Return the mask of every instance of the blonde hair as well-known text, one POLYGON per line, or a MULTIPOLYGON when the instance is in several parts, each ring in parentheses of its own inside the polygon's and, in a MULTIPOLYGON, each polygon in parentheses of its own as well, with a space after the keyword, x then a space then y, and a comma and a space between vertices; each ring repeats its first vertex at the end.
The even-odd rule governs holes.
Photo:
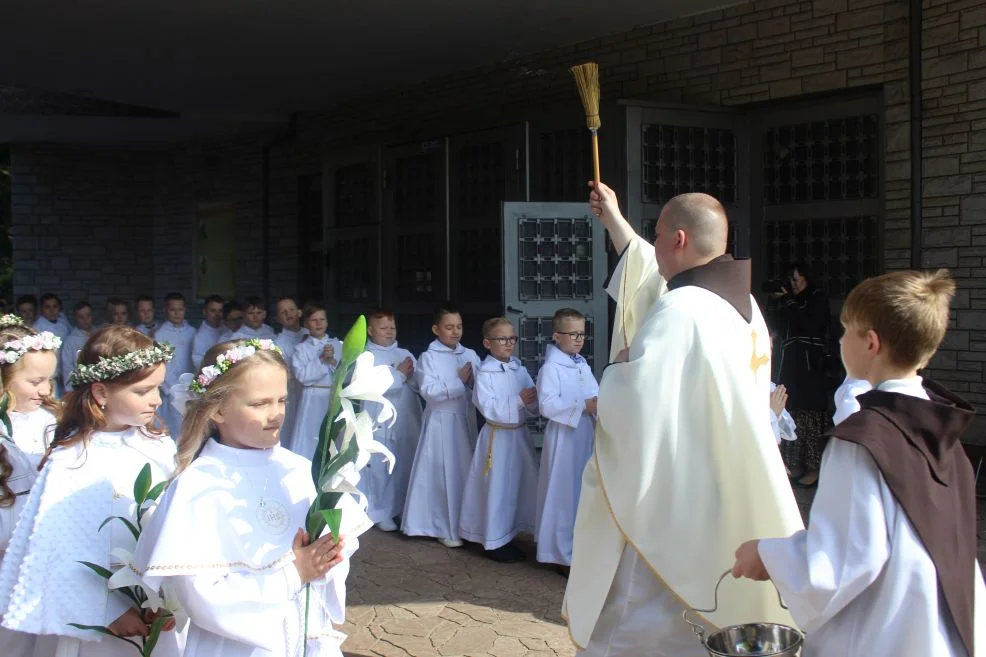
MULTIPOLYGON (((55 426, 53 438, 41 462, 42 467, 56 447, 69 447, 79 442, 87 443, 92 434, 107 427, 107 418, 92 392, 94 382, 78 385, 63 398, 59 420, 55 426)), ((104 358, 109 359, 152 347, 156 344, 152 339, 130 327, 122 325, 110 325, 92 333, 78 354, 77 364, 94 365, 104 358)), ((164 363, 156 363, 139 369, 128 371, 113 379, 102 381, 105 386, 129 386, 145 380, 164 363)), ((141 430, 148 438, 159 438, 165 434, 156 414, 141 430)))
MULTIPOLYGON (((9 392, 9 400, 8 409, 12 411, 16 405, 16 400, 13 393, 8 390, 15 375, 24 368, 24 358, 22 357, 13 363, 3 362, 0 366, 0 382, 2 382, 3 389, 9 392)), ((0 345, 39 333, 35 330, 25 326, 10 326, 0 329, 0 345)), ((42 406, 56 415, 59 407, 57 401, 50 393, 42 398, 42 406)))
POLYGON ((890 363, 900 368, 919 369, 925 366, 937 350, 947 331, 950 304, 957 286, 947 270, 940 268, 937 272, 899 271, 867 279, 853 289, 846 300, 841 313, 841 320, 848 330, 857 330, 863 333, 871 329, 875 331, 887 349, 890 363))
POLYGON ((482 334, 485 340, 490 337, 490 333, 496 328, 504 325, 513 327, 513 324, 509 320, 504 317, 495 317, 485 321, 482 327, 482 334))
POLYGON ((568 320, 577 321, 585 321, 586 319, 585 315, 576 309, 568 308, 562 308, 555 312, 552 319, 552 332, 559 332, 563 327, 563 323, 568 320))
MULTIPOLYGON (((257 350, 254 354, 233 364, 229 369, 214 380, 200 397, 191 399, 187 405, 178 441, 176 462, 177 466, 173 476, 176 477, 198 457, 207 440, 218 432, 218 427, 212 419, 219 408, 236 390, 240 389, 242 380, 251 367, 261 364, 279 365, 287 374, 288 367, 280 354, 275 351, 257 350)), ((196 377, 200 374, 204 368, 215 364, 220 355, 240 344, 246 344, 247 340, 235 340, 216 344, 206 353, 196 377)))

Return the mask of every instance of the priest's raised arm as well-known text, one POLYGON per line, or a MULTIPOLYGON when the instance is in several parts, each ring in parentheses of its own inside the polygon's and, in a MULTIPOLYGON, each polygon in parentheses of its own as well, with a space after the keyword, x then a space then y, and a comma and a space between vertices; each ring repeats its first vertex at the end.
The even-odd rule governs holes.
MULTIPOLYGON (((615 360, 621 350, 628 348, 642 320, 658 297, 666 291, 666 283, 658 267, 653 245, 636 233, 620 211, 615 192, 601 182, 600 188, 590 193, 590 205, 594 213, 600 218, 621 258, 606 287, 606 291, 617 303, 611 343, 611 360, 615 360)), ((590 187, 594 187, 594 183, 590 182, 590 187)))

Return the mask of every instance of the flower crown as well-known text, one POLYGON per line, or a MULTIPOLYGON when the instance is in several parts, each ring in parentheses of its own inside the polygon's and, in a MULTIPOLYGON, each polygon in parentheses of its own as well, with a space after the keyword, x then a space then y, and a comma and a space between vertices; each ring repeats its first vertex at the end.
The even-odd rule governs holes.
POLYGON ((0 329, 16 326, 23 326, 24 322, 22 318, 15 314, 5 314, 0 317, 0 329))
POLYGON ((16 362, 29 351, 56 350, 61 348, 62 340, 51 332, 46 331, 33 335, 29 335, 3 343, 0 347, 0 364, 11 364, 16 362))
POLYGON ((101 357, 96 364, 89 365, 78 363, 70 376, 70 383, 77 388, 87 384, 112 380, 126 373, 144 368, 153 365, 169 362, 174 353, 174 346, 168 343, 159 344, 155 343, 152 347, 138 350, 118 356, 107 358, 101 357))
POLYGON ((282 350, 271 339, 258 339, 254 338, 241 343, 218 356, 215 364, 203 368, 200 374, 189 383, 188 390, 200 394, 204 394, 206 390, 217 378, 231 369, 234 364, 251 356, 260 351, 273 351, 280 354, 282 350))

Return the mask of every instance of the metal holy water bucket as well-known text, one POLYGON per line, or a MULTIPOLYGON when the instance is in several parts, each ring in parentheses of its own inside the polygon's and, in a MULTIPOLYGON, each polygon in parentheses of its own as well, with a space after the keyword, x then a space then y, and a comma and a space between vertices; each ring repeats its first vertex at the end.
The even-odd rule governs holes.
MULTIPOLYGON (((707 636, 703 626, 688 619, 688 612, 711 613, 717 611, 719 586, 725 577, 732 572, 728 569, 720 577, 715 588, 714 608, 710 609, 686 609, 682 615, 684 621, 689 624, 696 635, 711 657, 800 657, 804 644, 804 635, 795 628, 775 623, 751 623, 727 627, 707 636)), ((778 599, 783 608, 787 608, 778 591, 778 599)))

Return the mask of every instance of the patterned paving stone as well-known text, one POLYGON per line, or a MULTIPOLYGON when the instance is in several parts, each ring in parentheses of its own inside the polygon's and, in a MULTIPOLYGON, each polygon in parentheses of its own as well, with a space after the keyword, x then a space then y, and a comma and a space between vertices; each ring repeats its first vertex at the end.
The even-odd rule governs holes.
MULTIPOLYGON (((566 581, 551 569, 533 562, 533 545, 526 544, 529 562, 507 565, 490 562, 476 546, 450 550, 432 540, 411 538, 372 530, 359 539, 361 544, 349 576, 347 622, 343 630, 350 636, 343 648, 348 657, 573 657, 575 651, 559 613, 566 581)), ((978 517, 980 561, 986 560, 986 504, 980 501, 978 517)), ((812 489, 794 490, 803 515, 806 519, 814 494, 812 489)))

